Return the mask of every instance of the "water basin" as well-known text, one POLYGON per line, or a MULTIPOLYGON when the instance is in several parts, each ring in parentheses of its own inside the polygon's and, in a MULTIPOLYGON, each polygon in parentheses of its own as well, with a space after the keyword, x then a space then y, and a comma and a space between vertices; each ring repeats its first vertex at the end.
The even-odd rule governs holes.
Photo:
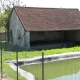
POLYGON ((47 79, 50 80, 80 80, 80 71, 76 74, 68 75, 60 77, 53 79, 47 79))

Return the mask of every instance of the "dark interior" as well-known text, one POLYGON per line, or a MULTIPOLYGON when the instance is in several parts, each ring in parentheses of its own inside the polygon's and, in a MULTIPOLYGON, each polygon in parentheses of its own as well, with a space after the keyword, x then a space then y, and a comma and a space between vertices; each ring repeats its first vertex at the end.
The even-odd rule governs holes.
POLYGON ((43 31, 39 32, 31 32, 31 36, 30 34, 31 38, 31 44, 30 42, 31 46, 44 46, 45 48, 49 46, 49 48, 52 44, 54 46, 51 46, 55 48, 56 47, 71 47, 77 45, 79 45, 80 44, 78 34, 79 36, 79 32, 77 31, 46 31, 42 32, 43 31), (76 35, 77 35, 78 36, 76 36, 76 35), (77 40, 76 38, 77 37, 77 40), (57 46, 55 46, 55 45, 56 45, 57 46))

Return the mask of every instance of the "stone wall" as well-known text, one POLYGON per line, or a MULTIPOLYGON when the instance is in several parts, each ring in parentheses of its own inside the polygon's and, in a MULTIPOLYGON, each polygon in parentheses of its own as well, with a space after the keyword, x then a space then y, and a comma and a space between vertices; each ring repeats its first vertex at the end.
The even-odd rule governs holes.
POLYGON ((30 49, 30 32, 29 31, 25 31, 25 35, 24 39, 25 41, 25 45, 26 49, 30 49))
POLYGON ((12 35, 11 34, 11 33, 8 34, 12 36, 10 36, 9 35, 10 39, 10 43, 14 45, 19 45, 19 47, 24 47, 24 43, 25 45, 24 40, 24 29, 15 11, 13 10, 12 14, 10 18, 9 25, 9 31, 13 32, 12 33, 12 35), (11 40, 12 39, 14 40, 11 40))

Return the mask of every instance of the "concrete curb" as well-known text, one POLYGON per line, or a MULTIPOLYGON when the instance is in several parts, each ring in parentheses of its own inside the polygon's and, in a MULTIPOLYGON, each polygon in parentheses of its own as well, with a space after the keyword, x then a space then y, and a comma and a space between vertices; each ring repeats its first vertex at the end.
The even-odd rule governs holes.
MULTIPOLYGON (((48 55, 44 56, 44 62, 53 61, 57 61, 70 59, 75 58, 80 58, 80 52, 68 52, 70 53, 57 54, 52 55, 48 55)), ((36 64, 42 62, 42 56, 38 56, 38 57, 31 58, 23 59, 18 60, 19 63, 23 63, 23 65, 28 64, 34 64, 32 63, 36 64)), ((12 62, 16 63, 15 59, 14 61, 13 59, 12 62)))
MULTIPOLYGON (((35 80, 35 76, 29 72, 25 71, 18 67, 18 71, 20 74, 22 76, 28 80, 35 80)), ((12 63, 6 63, 15 71, 17 71, 17 67, 12 63)))

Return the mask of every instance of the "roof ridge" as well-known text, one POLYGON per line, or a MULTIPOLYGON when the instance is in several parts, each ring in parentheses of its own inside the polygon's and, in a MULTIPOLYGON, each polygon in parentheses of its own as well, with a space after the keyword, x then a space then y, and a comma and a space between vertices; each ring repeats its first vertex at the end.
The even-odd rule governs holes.
POLYGON ((66 10, 80 10, 77 8, 59 8, 47 7, 31 7, 19 6, 14 6, 15 9, 16 7, 19 8, 24 8, 37 9, 53 9, 66 10))

